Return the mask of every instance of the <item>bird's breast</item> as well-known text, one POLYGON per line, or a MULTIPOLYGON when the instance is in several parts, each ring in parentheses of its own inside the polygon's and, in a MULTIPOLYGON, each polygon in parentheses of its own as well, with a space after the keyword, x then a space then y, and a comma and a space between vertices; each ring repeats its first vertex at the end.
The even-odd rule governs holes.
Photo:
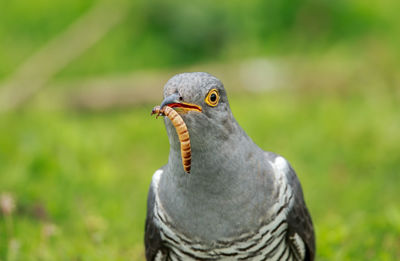
MULTIPOLYGON (((207 210, 203 208, 204 213, 199 212, 194 215, 187 213, 186 222, 179 217, 180 221, 175 223, 176 216, 167 211, 158 194, 156 195, 155 214, 155 218, 160 230, 161 238, 172 250, 170 254, 172 260, 197 260, 201 259, 216 260, 225 260, 252 259, 258 257, 274 258, 283 257, 289 259, 292 254, 290 248, 286 243, 287 221, 286 216, 292 200, 293 196, 287 187, 282 186, 277 193, 281 196, 280 200, 271 205, 269 210, 264 215, 271 215, 270 219, 261 223, 254 227, 248 227, 247 220, 241 220, 239 223, 235 224, 230 214, 217 209, 207 210), (205 233, 195 233, 199 229, 207 232, 205 233), (218 215, 211 215, 208 213, 221 213, 218 215), (192 226, 187 226, 183 223, 190 223, 192 226), (239 232, 229 233, 229 231, 241 231, 239 232)), ((240 207, 236 206, 236 211, 240 211, 240 207)), ((199 206, 194 206, 193 209, 199 209, 199 206)), ((219 204, 216 208, 223 206, 219 204)), ((236 213, 232 216, 238 216, 236 213)))

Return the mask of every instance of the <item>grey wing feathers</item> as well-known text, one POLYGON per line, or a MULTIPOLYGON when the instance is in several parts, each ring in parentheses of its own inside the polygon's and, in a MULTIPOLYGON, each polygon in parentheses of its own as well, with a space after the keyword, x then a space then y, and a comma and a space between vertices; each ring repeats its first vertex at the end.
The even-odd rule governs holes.
POLYGON ((315 257, 315 238, 313 226, 311 217, 304 201, 302 189, 294 170, 290 167, 287 175, 289 184, 291 185, 295 196, 295 201, 292 207, 289 211, 288 216, 288 235, 289 239, 294 237, 297 233, 304 242, 306 246, 305 260, 313 261, 315 257))
POLYGON ((163 245, 158 227, 157 226, 154 221, 154 211, 155 197, 153 183, 149 189, 147 205, 147 213, 145 227, 145 249, 146 260, 150 261, 155 259, 159 251, 166 253, 166 249, 163 245))

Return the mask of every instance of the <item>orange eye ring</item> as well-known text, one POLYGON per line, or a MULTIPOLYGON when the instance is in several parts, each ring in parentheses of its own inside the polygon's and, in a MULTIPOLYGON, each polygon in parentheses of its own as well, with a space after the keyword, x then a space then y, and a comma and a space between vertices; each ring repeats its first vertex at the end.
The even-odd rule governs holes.
POLYGON ((220 97, 219 93, 217 89, 211 89, 208 93, 205 99, 205 102, 209 105, 213 107, 217 106, 219 102, 220 97))

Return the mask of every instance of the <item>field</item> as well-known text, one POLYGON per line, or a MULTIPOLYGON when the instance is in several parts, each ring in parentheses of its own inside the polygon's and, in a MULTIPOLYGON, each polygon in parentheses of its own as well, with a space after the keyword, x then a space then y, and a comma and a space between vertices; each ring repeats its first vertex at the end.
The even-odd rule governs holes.
MULTIPOLYGON (((28 110, 3 116, 0 143, 1 150, 0 183, 3 191, 9 191, 16 198, 17 210, 11 215, 1 219, 1 255, 4 260, 143 260, 143 231, 147 188, 154 170, 166 162, 168 153, 168 142, 162 121, 149 117, 150 105, 129 110, 98 114, 28 110), (7 248, 7 240, 12 239, 12 243, 7 248)), ((297 171, 303 185, 306 199, 316 225, 318 252, 318 260, 394 260, 399 257, 400 209, 396 199, 400 197, 398 187, 400 124, 398 120, 399 108, 389 93, 378 91, 373 94, 357 93, 333 96, 322 93, 317 96, 293 91, 275 91, 262 95, 233 96, 231 100, 232 109, 238 120, 256 143, 266 150, 278 152, 290 160, 297 171)))
MULTIPOLYGON (((395 1, 368 7, 358 0, 346 5, 314 6, 314 1, 299 1, 297 6, 301 12, 316 14, 322 9, 330 14, 331 22, 302 34, 310 21, 288 22, 279 18, 267 28, 261 21, 240 24, 234 17, 242 10, 249 15, 263 1, 252 1, 247 4, 218 4, 213 8, 197 3, 209 12, 189 19, 185 4, 179 11, 175 21, 169 15, 163 20, 152 19, 164 12, 171 12, 180 2, 156 8, 160 1, 147 5, 140 1, 132 5, 122 0, 110 12, 110 17, 128 17, 109 30, 96 33, 105 35, 93 45, 82 35, 81 45, 60 55, 59 50, 67 50, 69 38, 60 37, 66 28, 96 5, 96 1, 63 1, 54 6, 47 0, 33 7, 30 1, 22 2, 27 6, 1 3, 0 9, 7 7, 10 13, 0 18, 0 35, 5 41, 0 44, 0 90, 10 90, 15 100, 30 87, 36 94, 0 113, 0 261, 35 260, 144 260, 143 236, 147 193, 152 174, 168 160, 169 145, 163 121, 150 116, 150 109, 161 101, 163 84, 171 75, 184 71, 200 70, 216 74, 226 85, 232 111, 243 128, 261 148, 281 154, 289 160, 296 171, 303 186, 306 201, 314 221, 317 239, 317 260, 400 260, 400 92, 398 36, 391 4, 396 5, 395 1), (146 87, 132 88, 132 99, 122 104, 112 103, 105 107, 87 106, 88 101, 95 100, 96 89, 89 89, 83 107, 71 102, 87 79, 108 86, 109 90, 127 79, 130 86, 145 78, 146 87), (237 81, 236 69, 253 75, 253 68, 263 68, 270 72, 267 81, 237 81), (213 38, 220 30, 225 32, 216 43, 196 42, 204 37, 213 38), (163 22, 170 26, 180 26, 177 31, 169 32, 163 22), (316 43, 304 40, 310 36, 316 37, 316 43), (215 20, 225 14, 223 25, 215 20), (340 29, 341 22, 349 26, 344 31, 340 29), (199 31, 193 32, 190 26, 200 26, 199 31), (260 32, 265 32, 273 36, 267 39, 260 32), (187 33, 192 33, 189 40, 183 37, 187 33), (330 33, 320 34, 326 28, 330 33)), ((289 18, 298 11, 272 0, 271 6, 289 18)), ((0 107, 13 100, 0 91, 0 107)), ((110 7, 105 0, 96 12, 102 15, 110 7)))

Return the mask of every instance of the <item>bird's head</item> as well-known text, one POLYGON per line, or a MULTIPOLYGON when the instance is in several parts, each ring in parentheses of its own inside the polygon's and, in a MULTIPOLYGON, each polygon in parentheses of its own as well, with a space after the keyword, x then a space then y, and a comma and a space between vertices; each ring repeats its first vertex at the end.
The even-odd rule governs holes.
MULTIPOLYGON (((189 132, 193 150, 210 149, 210 147, 217 145, 222 141, 227 140, 231 134, 235 131, 236 123, 232 115, 229 105, 226 92, 222 83, 215 77, 207 73, 201 72, 196 72, 192 73, 184 73, 176 75, 169 80, 164 87, 164 99, 160 107, 167 106, 171 107, 179 113, 186 124, 189 132)), ((169 120, 165 118, 165 122, 171 146, 179 149, 179 144, 175 129, 169 120)))

